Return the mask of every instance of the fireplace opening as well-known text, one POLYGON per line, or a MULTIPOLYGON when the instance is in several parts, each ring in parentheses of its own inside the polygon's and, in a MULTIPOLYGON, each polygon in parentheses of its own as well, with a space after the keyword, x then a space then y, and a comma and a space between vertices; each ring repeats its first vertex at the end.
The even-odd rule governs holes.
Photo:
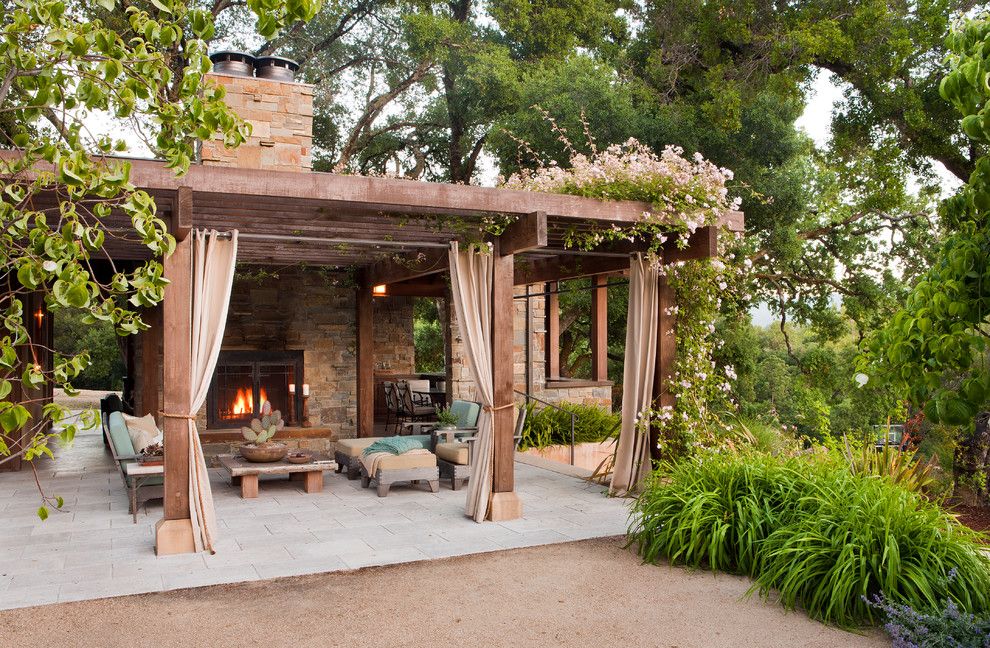
POLYGON ((224 428, 234 428, 249 425, 252 418, 258 418, 265 403, 270 403, 272 411, 279 410, 288 427, 301 425, 303 412, 302 398, 296 398, 295 390, 302 391, 301 387, 304 383, 302 351, 265 352, 261 351, 221 351, 207 399, 207 427, 211 429, 224 428))

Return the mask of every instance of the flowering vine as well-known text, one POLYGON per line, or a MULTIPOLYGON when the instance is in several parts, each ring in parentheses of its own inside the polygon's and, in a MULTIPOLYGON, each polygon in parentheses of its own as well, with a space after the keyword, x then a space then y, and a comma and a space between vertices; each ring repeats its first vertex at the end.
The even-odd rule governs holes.
POLYGON ((717 365, 715 355, 721 342, 714 332, 724 304, 737 300, 744 290, 749 268, 741 237, 723 230, 719 238, 719 257, 665 264, 664 250, 668 243, 684 249, 690 236, 700 227, 718 225, 722 213, 739 208, 740 198, 730 198, 727 183, 733 179, 732 171, 719 167, 697 153, 688 160, 680 147, 668 146, 660 154, 632 139, 599 152, 591 143, 592 155, 585 155, 572 150, 569 169, 551 163, 515 173, 501 184, 506 188, 584 196, 607 200, 630 200, 650 203, 651 207, 638 222, 571 232, 565 240, 567 246, 589 251, 609 242, 643 241, 653 262, 662 265, 665 277, 675 292, 677 306, 667 314, 675 317, 677 341, 676 362, 666 390, 675 397, 672 407, 654 403, 636 419, 643 431, 651 425, 659 427, 659 450, 664 459, 683 456, 702 448, 721 445, 733 428, 724 422, 724 414, 735 410, 730 387, 735 377, 734 367, 717 365))
POLYGON ((721 214, 739 207, 740 198, 729 199, 727 183, 733 179, 733 173, 708 161, 698 152, 689 160, 683 156, 683 148, 668 145, 659 156, 651 148, 631 138, 623 144, 613 145, 602 151, 595 150, 590 156, 574 152, 570 159, 570 167, 565 169, 553 163, 515 173, 502 183, 505 188, 575 195, 608 200, 630 200, 650 203, 653 209, 644 212, 641 220, 623 225, 614 224, 610 227, 596 227, 590 231, 570 232, 566 239, 568 246, 588 250, 607 242, 643 240, 649 243, 649 255, 661 261, 663 244, 673 235, 678 246, 686 247, 688 237, 701 227, 718 224, 721 214))

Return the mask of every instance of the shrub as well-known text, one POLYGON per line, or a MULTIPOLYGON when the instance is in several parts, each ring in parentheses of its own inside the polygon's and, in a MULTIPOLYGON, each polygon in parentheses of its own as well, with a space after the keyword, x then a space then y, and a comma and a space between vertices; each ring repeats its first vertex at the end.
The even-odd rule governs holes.
POLYGON ((666 558, 672 563, 746 574, 755 580, 754 589, 765 596, 776 590, 786 608, 803 606, 813 618, 845 625, 874 620, 874 611, 865 600, 882 592, 890 602, 930 610, 951 599, 964 612, 982 613, 990 608, 990 558, 980 553, 980 534, 961 526, 938 506, 884 478, 853 475, 845 464, 827 456, 775 457, 756 454, 709 454, 682 461, 654 474, 634 508, 630 538, 647 562, 666 558), (947 578, 953 568, 956 578, 947 578))
POLYGON ((616 434, 621 424, 621 416, 598 406, 567 403, 559 403, 560 409, 549 407, 537 410, 534 403, 529 403, 527 407, 528 413, 519 449, 540 448, 556 445, 570 445, 570 435, 571 413, 575 414, 575 443, 601 442, 616 434))
POLYGON ((869 601, 869 605, 881 611, 885 617, 884 628, 891 637, 893 648, 990 648, 990 616, 981 617, 960 611, 957 605, 949 599, 942 608, 929 612, 918 612, 909 606, 891 603, 881 595, 869 601))

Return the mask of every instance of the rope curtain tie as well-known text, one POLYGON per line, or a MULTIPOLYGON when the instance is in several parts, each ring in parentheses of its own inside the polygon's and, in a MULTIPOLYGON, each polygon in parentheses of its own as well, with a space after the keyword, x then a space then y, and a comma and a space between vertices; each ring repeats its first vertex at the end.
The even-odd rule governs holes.
POLYGON ((170 418, 192 420, 196 420, 197 416, 193 415, 172 413, 161 410, 160 409, 159 414, 166 418, 170 418))
POLYGON ((490 413, 508 408, 515 407, 515 403, 509 403, 499 406, 491 406, 487 405, 483 406, 484 411, 490 413))

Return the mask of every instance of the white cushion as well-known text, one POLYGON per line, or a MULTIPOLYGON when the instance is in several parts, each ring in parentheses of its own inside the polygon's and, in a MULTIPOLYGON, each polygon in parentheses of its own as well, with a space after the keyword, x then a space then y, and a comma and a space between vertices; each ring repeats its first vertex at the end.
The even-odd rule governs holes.
POLYGON ((134 450, 139 453, 150 445, 161 442, 163 437, 162 433, 157 426, 154 418, 150 413, 141 418, 125 414, 123 415, 134 450))

